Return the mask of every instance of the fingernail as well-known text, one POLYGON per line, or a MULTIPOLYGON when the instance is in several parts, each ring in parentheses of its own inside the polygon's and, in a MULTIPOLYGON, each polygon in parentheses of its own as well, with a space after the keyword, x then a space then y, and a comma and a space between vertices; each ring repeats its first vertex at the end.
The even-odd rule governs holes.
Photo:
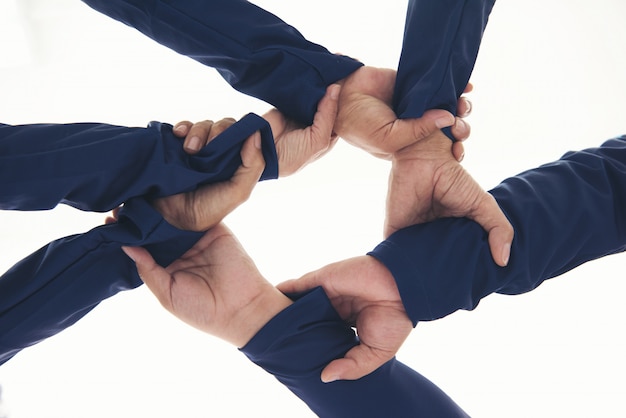
POLYGON ((465 101, 467 105, 467 109, 464 115, 467 116, 471 113, 472 109, 472 102, 470 100, 466 99, 465 100, 465 101))
POLYGON ((508 243, 503 246, 502 255, 503 261, 505 266, 509 264, 508 263, 510 258, 511 247, 511 243, 508 243))
POLYGON ((455 122, 455 127, 459 130, 463 130, 464 132, 467 128, 467 125, 465 121, 459 118, 457 118, 455 122))
POLYGON ((459 163, 463 161, 465 156, 465 152, 463 152, 460 157, 458 161, 459 163))
POLYGON ((185 125, 178 125, 174 127, 173 131, 180 134, 184 134, 186 131, 187 130, 185 125))
POLYGON ((330 95, 331 99, 335 100, 338 99, 341 88, 341 86, 337 84, 333 84, 330 88, 330 95))
POLYGON ((199 151, 201 147, 201 141, 199 137, 197 136, 193 136, 189 141, 187 145, 188 150, 199 151))
POLYGON ((453 125, 455 120, 453 116, 449 114, 444 117, 439 118, 435 120, 435 126, 439 129, 441 129, 453 125))
POLYGON ((339 380, 339 376, 330 376, 332 377, 325 378, 321 377, 323 378, 321 379, 323 383, 330 383, 339 380))

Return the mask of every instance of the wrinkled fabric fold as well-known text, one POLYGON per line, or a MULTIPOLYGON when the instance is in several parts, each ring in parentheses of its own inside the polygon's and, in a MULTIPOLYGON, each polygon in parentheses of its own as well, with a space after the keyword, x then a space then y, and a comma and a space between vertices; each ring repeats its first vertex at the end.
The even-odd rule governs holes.
POLYGON ((278 178, 278 163, 270 126, 262 117, 251 113, 245 116, 216 138, 196 155, 187 155, 182 147, 182 140, 174 136, 171 125, 152 121, 147 128, 132 128, 102 124, 66 124, 0 125, 0 210, 38 210, 51 209, 61 202, 86 211, 106 212, 131 198, 141 196, 155 198, 192 190, 205 183, 222 181, 230 178, 241 162, 239 154, 244 141, 257 130, 261 132, 263 153, 266 164, 261 180, 278 178))
POLYGON ((320 417, 364 417, 426 418, 435 417, 469 417, 450 398, 433 383, 394 358, 372 373, 356 381, 338 381, 325 384, 320 379, 321 371, 331 361, 342 356, 359 342, 352 329, 339 317, 322 289, 317 288, 296 298, 295 302, 267 323, 241 351, 253 362, 274 376, 297 396, 306 403, 308 407, 320 417))
POLYGON ((272 14, 247 1, 239 0, 176 0, 82 0, 89 6, 100 12, 135 28, 150 38, 179 53, 217 70, 230 85, 239 91, 270 103, 285 114, 299 122, 308 125, 312 124, 319 100, 324 96, 327 86, 349 75, 363 64, 348 57, 334 54, 323 47, 307 40, 294 28, 272 14))
POLYGON ((486 232, 477 224, 466 219, 444 219, 403 229, 395 233, 369 253, 385 264, 396 279, 406 311, 413 322, 438 319, 460 309, 473 310, 482 298, 492 293, 517 294, 531 291, 546 280, 564 273, 583 263, 611 254, 623 252, 626 246, 626 135, 605 142, 602 146, 565 154, 561 159, 507 179, 490 191, 515 229, 510 261, 507 267, 499 267, 492 260, 486 232))
MULTIPOLYGON (((266 160, 265 178, 276 177, 279 172, 272 134, 266 121, 255 115, 250 115, 234 125, 212 141, 198 154, 191 158, 182 154, 182 143, 171 135, 171 126, 160 125, 156 135, 152 129, 127 130, 123 128, 104 126, 104 139, 97 135, 89 142, 89 135, 79 126, 80 139, 75 149, 67 148, 35 153, 36 163, 28 166, 28 174, 32 179, 41 178, 46 188, 34 182, 15 182, 31 185, 30 189, 20 190, 28 197, 18 202, 29 207, 54 206, 54 199, 67 200, 68 190, 72 190, 71 196, 81 196, 75 201, 90 208, 125 201, 117 223, 97 227, 85 233, 55 240, 16 264, 0 277, 0 364, 6 362, 21 350, 55 334, 72 325, 95 307, 101 301, 121 291, 134 288, 142 284, 133 264, 123 252, 121 246, 142 246, 149 250, 159 264, 166 266, 193 246, 203 234, 179 230, 170 225, 154 210, 146 197, 127 198, 139 190, 145 190, 145 183, 134 178, 132 173, 135 169, 132 158, 140 153, 130 153, 127 163, 105 160, 103 166, 110 162, 107 173, 110 177, 98 182, 99 171, 89 174, 89 168, 101 165, 100 154, 92 151, 91 144, 100 150, 103 142, 105 150, 116 150, 123 155, 127 144, 133 144, 136 135, 140 142, 148 131, 150 148, 156 143, 167 151, 148 154, 156 167, 162 167, 164 155, 176 167, 163 173, 157 173, 160 191, 175 193, 196 187, 201 184, 229 179, 240 164, 240 148, 249 135, 260 129, 262 133, 262 146, 266 160), (62 159, 64 150, 83 165, 85 178, 79 175, 64 183, 65 176, 56 175, 57 156, 62 159), (122 184, 118 189, 108 185, 109 178, 119 180, 122 184), (118 141, 113 132, 120 132, 124 140, 118 141), (83 139, 88 146, 79 146, 83 139)), ((35 130, 45 138, 46 127, 38 126, 35 130)), ((25 156, 17 152, 20 159, 25 156)), ((148 183, 155 179, 147 178, 148 183)))

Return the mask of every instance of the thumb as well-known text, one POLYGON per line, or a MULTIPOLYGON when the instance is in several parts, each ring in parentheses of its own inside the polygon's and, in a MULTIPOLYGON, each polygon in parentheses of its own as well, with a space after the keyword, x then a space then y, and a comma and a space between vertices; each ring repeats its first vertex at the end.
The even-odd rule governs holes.
POLYGON ((242 166, 237 171, 237 173, 242 173, 243 171, 255 178, 254 183, 258 180, 265 166, 265 161, 261 150, 262 146, 260 133, 257 131, 248 138, 243 145, 240 154, 242 162, 242 166))
POLYGON ((164 268, 157 264, 153 258, 147 250, 141 247, 131 247, 123 246, 122 249, 126 254, 130 258, 135 262, 139 276, 141 279, 157 298, 166 309, 171 310, 171 295, 170 291, 171 277, 164 268))
POLYGON ((277 285, 277 289, 286 294, 301 293, 322 285, 321 281, 315 271, 305 275, 298 279, 288 280, 277 285))
POLYGON ((364 344, 359 344, 347 352, 344 358, 337 359, 328 364, 321 373, 321 380, 325 383, 329 383, 338 380, 357 380, 373 372, 385 363, 393 358, 393 354, 374 349, 364 344))
POLYGON ((503 267, 507 265, 509 260, 512 242, 514 235, 514 229, 502 211, 494 197, 485 191, 482 200, 477 211, 469 216, 472 219, 482 226, 488 233, 488 240, 493 260, 500 266, 503 267))
POLYGON ((402 119, 398 119, 396 123, 392 128, 394 132, 391 136, 394 140, 394 148, 398 150, 426 138, 438 130, 454 125, 455 119, 451 113, 444 110, 436 109, 425 112, 420 118, 402 119))
POLYGON ((321 144, 321 149, 316 151, 325 151, 331 144, 333 139, 333 129, 338 110, 338 98, 341 90, 341 86, 337 84, 329 86, 325 95, 320 101, 311 127, 311 131, 313 142, 321 144))

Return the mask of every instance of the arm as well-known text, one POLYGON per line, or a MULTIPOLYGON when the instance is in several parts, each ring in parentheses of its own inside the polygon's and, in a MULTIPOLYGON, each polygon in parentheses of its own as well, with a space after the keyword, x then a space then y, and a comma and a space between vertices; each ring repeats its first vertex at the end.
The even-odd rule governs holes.
MULTIPOLYGON (((131 289, 141 284, 135 270, 121 250, 121 245, 143 245, 150 249, 159 263, 168 265, 193 245, 201 237, 202 233, 180 230, 167 223, 146 198, 133 198, 125 203, 119 214, 119 222, 98 227, 86 233, 56 240, 20 262, 0 277, 0 364, 8 360, 22 349, 51 336, 70 326, 84 316, 101 301, 123 290, 131 289)), ((211 183, 194 190, 194 206, 198 207, 202 216, 209 207, 220 213, 232 209, 233 198, 239 204, 239 189, 249 193, 266 165, 259 150, 254 144, 254 135, 247 140, 245 132, 242 136, 233 136, 228 144, 244 144, 240 154, 214 140, 192 160, 194 164, 190 169, 198 170, 198 178, 211 183), (232 176, 226 183, 212 183, 217 178, 228 178, 232 176)), ((171 196, 152 202, 159 208, 162 201, 170 201, 171 196)), ((272 140, 264 144, 275 155, 272 140)), ((275 158, 266 164, 277 167, 275 158)), ((128 177, 115 178, 123 183, 128 177)), ((211 218, 216 214, 209 212, 206 217, 211 218)))
POLYGON ((207 233, 191 250, 166 268, 159 267, 146 250, 138 248, 124 248, 137 263, 139 273, 164 307, 180 319, 198 329, 226 340, 239 347, 247 357, 275 377, 301 399, 318 415, 324 417, 379 417, 383 416, 404 417, 463 417, 467 416, 453 401, 431 382, 395 359, 388 362, 379 370, 358 381, 348 382, 323 383, 318 377, 322 367, 333 358, 339 357, 359 343, 355 333, 336 313, 322 289, 316 289, 305 295, 300 295, 291 300, 276 290, 260 273, 245 251, 226 227, 218 225, 207 233))
POLYGON ((404 39, 394 92, 393 107, 400 118, 419 118, 427 109, 442 109, 457 114, 457 101, 467 85, 477 56, 482 36, 495 0, 445 0, 434 2, 427 0, 410 0, 407 12, 404 39))
POLYGON ((330 84, 346 77, 362 65, 353 59, 332 54, 324 48, 308 41, 295 29, 270 13, 245 0, 177 1, 155 0, 83 0, 86 4, 100 12, 135 28, 156 41, 207 66, 214 67, 237 90, 270 103, 290 118, 306 125, 311 124, 319 101, 330 84))
POLYGON ((300 292, 322 285, 342 318, 356 324, 361 342, 342 358, 333 361, 322 371, 322 378, 357 379, 374 370, 394 355, 410 331, 410 323, 440 318, 460 309, 473 309, 483 297, 495 292, 513 294, 530 291, 547 279, 563 273, 587 261, 626 249, 626 136, 608 141, 602 147, 567 154, 560 160, 510 178, 491 191, 517 230, 508 267, 500 267, 492 262, 485 233, 477 224, 466 219, 443 219, 402 229, 391 236, 367 255, 337 262, 310 273, 299 279, 283 283, 278 287, 285 292, 300 292))
MULTIPOLYGON (((271 133, 259 136, 249 134, 259 128, 269 131, 267 122, 260 118, 250 116, 244 119, 253 123, 236 123, 212 140, 193 156, 188 158, 176 186, 181 188, 194 187, 191 192, 150 200, 139 196, 126 202, 119 214, 120 222, 98 227, 86 233, 54 241, 17 264, 0 278, 0 365, 22 349, 55 334, 74 323, 96 306, 99 302, 123 290, 134 288, 140 284, 134 268, 129 269, 129 259, 120 251, 121 246, 146 246, 154 255, 159 264, 168 265, 196 243, 202 234, 177 229, 162 218, 178 220, 177 226, 198 223, 206 227, 215 225, 223 216, 248 197, 250 192, 263 173, 277 175, 278 161, 271 133), (192 182, 209 183, 198 187, 192 182)), ((268 117, 271 128, 277 133, 277 140, 290 145, 281 147, 281 165, 295 171, 312 158, 311 149, 300 147, 303 142, 317 142, 315 138, 329 138, 336 112, 336 99, 328 94, 322 101, 313 126, 300 129, 283 125, 281 116, 274 112, 268 117)), ((186 129, 198 135, 203 144, 211 137, 206 123, 191 126, 186 124, 186 129)), ((127 182, 133 185, 134 177, 115 172, 115 178, 122 186, 127 182)), ((96 196, 108 189, 91 191, 96 196)), ((178 141, 175 153, 183 149, 178 141)), ((107 184, 109 179, 98 179, 107 184)), ((87 170, 84 175, 94 176, 87 170)))
POLYGON ((460 309, 473 309, 483 297, 491 293, 518 294, 532 290, 545 280, 559 275, 585 262, 626 250, 626 200, 623 195, 626 188, 626 136, 607 141, 601 147, 565 154, 560 160, 520 174, 508 179, 491 191, 514 227, 516 236, 513 242, 511 261, 506 268, 497 267, 490 259, 484 232, 475 223, 462 219, 443 219, 429 224, 410 227, 396 233, 369 253, 384 264, 394 276, 408 314, 413 322, 436 319, 460 309))
POLYGON ((399 361, 395 357, 385 363, 377 370, 359 380, 325 383, 320 380, 320 374, 325 365, 344 354, 359 344, 356 334, 338 315, 323 290, 319 288, 299 298, 290 306, 269 321, 241 351, 253 362, 275 377, 304 402, 319 416, 324 417, 417 417, 469 417, 466 413, 447 395, 431 381, 399 361))
POLYGON ((213 140, 210 146, 192 156, 187 155, 168 124, 153 122, 146 128, 131 128, 100 124, 0 126, 0 209, 27 210, 51 209, 61 202, 83 210, 106 212, 135 196, 160 197, 193 190, 199 185, 229 179, 240 164, 239 152, 244 140, 258 130, 262 133, 263 148, 267 165, 262 179, 278 178, 278 166, 271 129, 267 121, 250 113, 213 140))

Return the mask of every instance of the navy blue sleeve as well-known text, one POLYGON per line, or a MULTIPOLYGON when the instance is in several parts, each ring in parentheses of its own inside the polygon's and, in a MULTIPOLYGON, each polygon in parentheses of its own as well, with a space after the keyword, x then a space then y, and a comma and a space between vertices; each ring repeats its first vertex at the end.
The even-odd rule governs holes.
POLYGON ((173 135, 171 125, 153 122, 146 128, 132 128, 102 124, 36 125, 11 126, 0 124, 0 210, 45 210, 64 203, 83 210, 103 212, 113 209, 132 197, 143 196, 154 198, 192 190, 201 184, 229 179, 241 162, 239 154, 244 141, 257 130, 261 131, 266 167, 261 179, 278 178, 278 166, 271 128, 263 118, 253 114, 248 114, 216 138, 196 155, 190 156, 184 152, 181 140, 173 135))
POLYGON ((456 115, 458 100, 468 83, 475 63, 484 31, 495 0, 409 0, 403 45, 398 70, 394 94, 394 109, 400 118, 419 118, 428 109, 444 109, 456 115))
POLYGON ((120 213, 118 223, 97 227, 86 233, 63 238, 50 243, 21 261, 0 277, 0 364, 6 362, 21 350, 54 335, 75 323, 105 299, 121 291, 134 288, 142 284, 134 265, 121 249, 122 245, 146 247, 160 265, 167 266, 195 244, 204 233, 182 231, 170 226, 143 198, 135 198, 126 203, 120 213))
POLYGON ((342 356, 359 342, 352 329, 339 317, 322 289, 318 288, 301 297, 265 325, 241 351, 252 361, 274 376, 304 402, 320 417, 331 418, 359 417, 364 418, 393 417, 397 418, 432 417, 469 417, 443 391, 430 381, 394 358, 369 375, 354 381, 338 381, 326 384, 320 380, 321 371, 331 361, 342 356))
MULTIPOLYGON (((171 127, 157 124, 147 131, 99 125, 90 126, 34 127, 42 134, 31 137, 40 140, 30 151, 28 134, 20 138, 22 153, 16 152, 15 158, 2 157, 0 164, 2 198, 15 199, 5 201, 4 205, 24 209, 52 206, 62 198, 81 208, 117 207, 118 202, 125 202, 117 223, 98 227, 86 233, 63 238, 52 242, 18 263, 0 277, 0 364, 4 363, 21 350, 59 332, 76 322, 103 300, 122 290, 133 289, 141 284, 134 266, 120 249, 122 245, 146 247, 161 265, 166 266, 194 245, 203 234, 178 230, 165 222, 144 197, 128 198, 136 193, 152 192, 156 194, 183 191, 201 184, 229 179, 241 163, 239 153, 243 143, 251 133, 262 128, 262 146, 266 160, 265 177, 277 177, 278 169, 273 139, 267 122, 255 115, 249 115, 210 142, 200 153, 190 157, 183 153, 180 141, 171 135, 171 127), (160 151, 148 153, 148 160, 154 160, 145 164, 115 153, 121 149, 127 150, 126 143, 145 141, 160 151), (60 130, 54 137, 58 140, 44 147, 45 131, 60 130), (157 178, 141 177, 143 169, 157 178), (78 132, 79 141, 74 143, 72 132, 78 132), (70 137, 67 143, 63 142, 63 131, 70 137), (98 151, 110 153, 106 159, 98 151), (61 144, 61 149, 56 149, 54 144, 61 144), (16 184, 10 184, 13 175, 16 184)), ((147 151, 143 145, 138 145, 136 157, 147 151)), ((16 132, 30 132, 29 126, 16 132)), ((12 137, 7 143, 12 144, 16 138, 12 137)))
POLYGON ((154 40, 201 63, 214 68, 237 90, 270 103, 286 115, 306 125, 311 125, 319 101, 323 96, 328 85, 344 78, 362 65, 355 60, 330 53, 326 48, 308 41, 294 28, 272 14, 245 0, 82 0, 89 6, 102 13, 133 27, 154 40))
POLYGON ((626 250, 626 136, 607 141, 600 147, 565 154, 560 160, 520 174, 506 180, 491 191, 515 229, 509 266, 501 268, 492 261, 486 234, 478 224, 465 219, 444 219, 399 230, 369 253, 383 262, 396 279, 406 310, 413 322, 437 319, 460 309, 470 310, 476 307, 480 300, 491 293, 518 294, 533 290, 545 280, 559 275, 585 262, 626 250))

